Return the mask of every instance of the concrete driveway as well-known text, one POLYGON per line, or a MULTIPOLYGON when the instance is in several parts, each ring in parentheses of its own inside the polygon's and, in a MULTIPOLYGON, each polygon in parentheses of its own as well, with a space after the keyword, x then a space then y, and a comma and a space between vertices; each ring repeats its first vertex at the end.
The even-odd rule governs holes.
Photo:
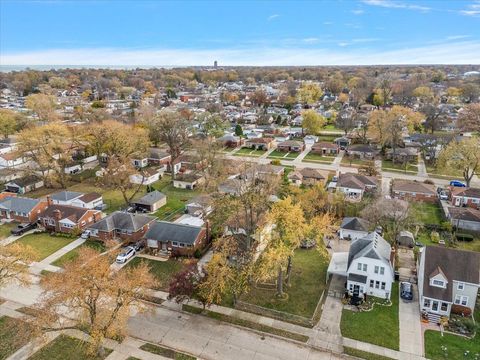
POLYGON ((420 318, 418 290, 416 285, 413 285, 414 291, 414 296, 413 301, 406 301, 400 298, 399 299, 399 317, 400 339, 400 351, 420 356, 423 356, 423 337, 420 318))

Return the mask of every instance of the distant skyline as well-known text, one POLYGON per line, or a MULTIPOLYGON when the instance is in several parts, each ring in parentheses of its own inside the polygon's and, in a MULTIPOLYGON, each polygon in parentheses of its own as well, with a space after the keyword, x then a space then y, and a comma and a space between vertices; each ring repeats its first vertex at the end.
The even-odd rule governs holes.
POLYGON ((213 65, 214 60, 218 60, 219 66, 341 65, 402 64, 480 64, 480 1, 345 0, 341 1, 162 1, 122 1, 0 0, 0 65, 115 65, 138 66, 145 65, 170 66, 213 65))

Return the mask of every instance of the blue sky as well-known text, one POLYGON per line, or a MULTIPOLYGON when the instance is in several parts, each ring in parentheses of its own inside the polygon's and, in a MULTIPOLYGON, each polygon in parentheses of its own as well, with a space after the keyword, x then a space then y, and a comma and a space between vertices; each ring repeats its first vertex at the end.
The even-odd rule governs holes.
POLYGON ((171 1, 47 1, 0 0, 0 65, 51 65, 55 64, 98 65, 210 65, 217 59, 221 65, 312 65, 462 63, 480 63, 480 0, 459 1, 359 0, 327 1, 171 1))

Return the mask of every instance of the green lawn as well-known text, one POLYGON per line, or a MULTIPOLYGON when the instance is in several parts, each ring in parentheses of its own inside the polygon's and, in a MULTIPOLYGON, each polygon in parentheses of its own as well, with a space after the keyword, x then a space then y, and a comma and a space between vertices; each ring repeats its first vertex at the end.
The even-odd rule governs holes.
POLYGON ((170 259, 166 261, 160 261, 144 258, 138 257, 134 257, 125 267, 132 267, 136 266, 142 262, 146 262, 150 267, 150 271, 154 276, 158 282, 157 289, 161 290, 168 291, 170 281, 173 275, 179 272, 184 268, 185 264, 184 260, 180 260, 170 259))
POLYGON ((286 152, 275 150, 267 156, 267 158, 276 159, 292 160, 296 158, 301 153, 297 152, 286 152))
POLYGON ((22 347, 28 342, 28 334, 25 332, 25 336, 18 336, 25 331, 20 331, 22 324, 20 320, 4 316, 0 318, 0 359, 5 359, 14 353, 22 347))
MULTIPOLYGON (((394 163, 390 160, 382 160, 382 170, 388 171, 392 171, 405 172, 405 166, 403 163, 399 163, 399 162, 394 163)), ((406 171, 409 172, 417 173, 418 171, 418 167, 412 163, 408 163, 407 166, 406 171)))
POLYGON ((155 212, 155 216, 162 220, 172 220, 174 217, 182 212, 187 202, 195 196, 199 195, 199 191, 195 190, 179 189, 173 187, 170 176, 163 176, 165 177, 152 185, 155 189, 163 193, 167 196, 167 201, 166 205, 165 205, 155 212))
MULTIPOLYGON (((463 337, 450 334, 444 334, 443 338, 439 331, 431 330, 427 330, 424 335, 425 353, 426 357, 433 360, 448 359, 454 360, 467 359, 478 359, 480 356, 480 330, 477 330, 476 336, 472 339, 468 339, 463 337), (446 347, 446 352, 442 350, 442 346, 446 347), (466 357, 465 355, 466 351, 470 351, 466 357)), ((480 324, 480 300, 477 300, 476 309, 474 315, 476 323, 480 324)))
POLYGON ((88 356, 86 352, 86 348, 87 344, 81 340, 63 335, 60 336, 32 355, 28 360, 63 360, 67 359, 78 360, 103 360, 113 351, 109 349, 104 349, 104 353, 102 355, 88 356))
POLYGON ((306 250, 302 249, 298 249, 295 253, 292 264, 292 272, 290 286, 284 289, 288 295, 288 299, 278 299, 275 295, 275 290, 259 288, 253 287, 248 294, 244 295, 241 300, 249 303, 276 310, 309 318, 313 315, 322 292, 325 287, 326 272, 329 260, 324 258, 314 249, 306 250))
POLYGON ((349 166, 366 166, 372 163, 373 161, 374 160, 360 159, 359 158, 352 156, 343 156, 341 163, 342 165, 349 166))
POLYGON ((15 241, 15 243, 30 246, 36 251, 36 255, 35 261, 40 261, 59 250, 70 243, 76 239, 59 236, 52 236, 47 233, 34 233, 26 235, 15 241))
POLYGON ((324 156, 322 155, 309 152, 304 158, 302 161, 304 162, 308 162, 317 163, 315 162, 322 163, 327 163, 329 164, 333 162, 335 158, 334 156, 324 156))
POLYGON ((341 326, 341 331, 343 336, 349 338, 396 350, 399 350, 399 326, 398 303, 398 283, 392 284, 392 295, 391 293, 392 306, 388 307, 387 306, 375 305, 373 310, 364 312, 355 312, 344 309, 342 313, 341 326))
POLYGON ((391 360, 391 358, 376 354, 367 352, 361 350, 357 350, 357 349, 344 346, 344 353, 348 355, 353 356, 357 358, 368 360, 391 360))
POLYGON ((178 352, 175 350, 158 345, 154 344, 146 343, 139 347, 142 350, 155 354, 162 356, 166 358, 177 360, 195 360, 198 358, 182 353, 178 352))
POLYGON ((444 221, 444 213, 441 205, 437 204, 433 204, 425 202, 416 202, 410 204, 414 210, 415 214, 415 219, 419 222, 425 224, 435 224, 440 225, 441 222, 444 221))
POLYGON ((246 147, 242 148, 233 154, 233 155, 238 156, 245 156, 258 157, 264 154, 265 154, 266 151, 262 150, 256 150, 249 148, 244 148, 246 147))
POLYGON ((11 234, 11 230, 16 227, 17 224, 15 223, 6 223, 0 226, 0 240, 2 240, 10 236, 11 234))
POLYGON ((60 267, 63 267, 65 263, 69 262, 76 259, 78 257, 79 249, 81 248, 88 247, 95 250, 99 253, 106 251, 106 248, 103 242, 100 241, 88 240, 85 243, 78 247, 70 251, 52 263, 52 265, 60 267))
POLYGON ((324 126, 322 130, 334 131, 343 132, 343 129, 338 128, 333 124, 329 124, 325 126, 324 126))

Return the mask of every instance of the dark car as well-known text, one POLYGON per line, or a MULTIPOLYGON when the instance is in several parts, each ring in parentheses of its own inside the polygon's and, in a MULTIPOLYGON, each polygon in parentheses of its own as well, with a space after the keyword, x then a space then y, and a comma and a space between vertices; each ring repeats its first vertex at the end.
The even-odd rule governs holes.
POLYGON ((37 224, 35 223, 21 223, 23 224, 19 224, 18 226, 11 230, 11 234, 14 235, 18 236, 23 234, 24 233, 37 227, 37 224))
POLYGON ((458 180, 451 180, 450 182, 450 186, 457 187, 466 187, 466 184, 458 180))
POLYGON ((407 282, 401 282, 400 289, 400 297, 405 300, 413 300, 413 287, 411 283, 407 282))

